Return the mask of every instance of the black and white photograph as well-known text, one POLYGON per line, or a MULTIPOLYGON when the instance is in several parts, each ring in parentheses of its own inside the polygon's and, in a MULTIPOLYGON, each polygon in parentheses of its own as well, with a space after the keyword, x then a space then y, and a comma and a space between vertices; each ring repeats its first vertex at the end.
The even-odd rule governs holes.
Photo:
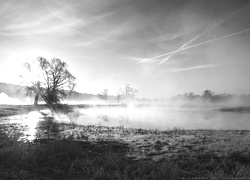
POLYGON ((81 179, 158 180, 219 179, 223 180, 242 179, 250 179, 250 0, 0 0, 0 179, 26 180, 81 179))

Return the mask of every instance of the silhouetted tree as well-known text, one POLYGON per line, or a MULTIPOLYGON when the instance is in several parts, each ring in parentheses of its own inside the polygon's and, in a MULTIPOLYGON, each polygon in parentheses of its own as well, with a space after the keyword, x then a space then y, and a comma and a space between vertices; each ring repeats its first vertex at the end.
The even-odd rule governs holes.
POLYGON ((116 99, 117 97, 117 102, 119 103, 121 101, 122 97, 124 94, 123 90, 122 89, 121 87, 117 92, 116 99))
POLYGON ((139 92, 135 89, 129 86, 131 85, 127 84, 126 83, 125 90, 125 97, 127 98, 131 98, 135 97, 136 93, 137 93, 139 92))
POLYGON ((36 63, 31 64, 29 63, 25 63, 25 68, 30 72, 30 76, 34 76, 29 84, 30 84, 29 89, 29 91, 33 91, 34 95, 35 93, 34 105, 37 105, 38 103, 39 96, 41 95, 45 102, 50 105, 59 103, 62 98, 66 97, 67 94, 65 90, 67 89, 70 91, 74 90, 75 85, 74 80, 75 82, 75 77, 67 70, 67 66, 65 62, 64 62, 59 59, 54 58, 50 61, 44 58, 40 57, 39 57, 36 62, 36 63))
POLYGON ((98 95, 100 98, 105 100, 106 102, 108 95, 108 89, 105 89, 100 93, 98 95))
POLYGON ((131 99, 135 97, 136 93, 137 93, 139 92, 135 89, 129 86, 131 85, 127 84, 126 83, 124 90, 121 88, 118 90, 117 94, 116 98, 117 96, 117 101, 119 102, 123 99, 131 99))
POLYGON ((212 100, 213 96, 214 96, 214 92, 213 92, 210 90, 205 90, 202 95, 202 97, 204 97, 206 99, 212 100))

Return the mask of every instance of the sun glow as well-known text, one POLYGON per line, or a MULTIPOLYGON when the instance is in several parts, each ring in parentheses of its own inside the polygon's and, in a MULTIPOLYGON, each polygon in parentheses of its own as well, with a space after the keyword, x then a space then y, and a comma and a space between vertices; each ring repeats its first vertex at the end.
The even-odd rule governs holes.
POLYGON ((3 82, 16 84, 20 84, 22 81, 22 79, 20 79, 20 75, 22 75, 24 73, 25 69, 23 65, 26 62, 30 62, 35 60, 40 56, 48 58, 53 58, 53 56, 50 52, 45 49, 43 51, 43 48, 20 48, 17 50, 13 49, 15 50, 10 51, 4 56, 5 58, 2 62, 0 69, 0 81, 3 82))

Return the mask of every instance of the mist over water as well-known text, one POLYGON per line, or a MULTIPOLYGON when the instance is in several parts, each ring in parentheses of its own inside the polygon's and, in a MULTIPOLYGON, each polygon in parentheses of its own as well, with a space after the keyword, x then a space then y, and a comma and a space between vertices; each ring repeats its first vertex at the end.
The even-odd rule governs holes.
POLYGON ((25 132, 29 137, 30 140, 34 139, 38 129, 39 123, 46 121, 46 119, 50 117, 55 123, 59 122, 72 123, 80 125, 90 125, 112 127, 137 128, 155 130, 167 130, 175 128, 192 129, 192 130, 199 129, 228 130, 250 130, 250 113, 228 112, 219 111, 218 106, 214 107, 210 106, 191 107, 181 106, 170 106, 166 104, 142 105, 131 104, 126 107, 124 106, 110 106, 106 105, 102 106, 91 106, 84 108, 74 107, 74 111, 67 114, 53 113, 49 110, 34 111, 27 114, 4 117, 0 118, 1 124, 8 123, 14 124, 16 123, 23 127, 27 127, 25 132))
MULTIPOLYGON (((97 98, 83 101, 71 100, 72 101, 66 100, 62 101, 63 104, 67 104, 73 108, 73 112, 67 113, 53 113, 48 109, 39 111, 35 111, 25 114, 0 118, 1 123, 16 123, 20 125, 20 127, 26 127, 25 133, 27 134, 29 140, 35 139, 39 126, 47 122, 47 118, 51 118, 51 124, 59 122, 71 123, 88 126, 88 125, 112 127, 118 127, 156 130, 167 130, 176 128, 185 129, 202 129, 225 130, 250 130, 250 113, 228 112, 221 111, 220 108, 229 107, 249 107, 249 99, 247 100, 235 96, 224 102, 222 101, 213 102, 209 100, 198 98, 194 100, 177 99, 177 100, 140 101, 136 100, 119 103, 112 101, 105 101, 97 98)), ((33 104, 32 100, 28 98, 24 100, 10 97, 6 94, 0 92, 0 104, 18 105, 33 104)))
POLYGON ((161 107, 163 108, 155 107, 129 107, 127 108, 101 108, 81 109, 79 110, 83 115, 80 116, 77 121, 78 124, 87 125, 117 126, 122 126, 130 128, 156 129, 161 130, 165 130, 174 128, 195 129, 239 129, 250 130, 250 113, 244 113, 222 112, 218 110, 214 109, 194 108, 173 108, 161 107))
POLYGON ((21 100, 17 98, 10 97, 6 94, 2 92, 0 94, 0 104, 13 105, 25 105, 32 104, 32 100, 31 99, 27 97, 26 99, 21 100))
MULTIPOLYGON (((135 101, 127 102, 127 107, 110 107, 110 106, 86 108, 76 108, 75 111, 81 114, 76 121, 77 124, 86 125, 97 125, 113 127, 114 126, 121 126, 129 128, 155 129, 162 130, 166 130, 175 128, 194 129, 239 130, 250 130, 250 113, 228 112, 219 111, 221 108, 228 107, 246 107, 250 105, 248 100, 237 97, 233 97, 226 101, 219 101, 215 103, 210 101, 200 99, 192 101, 188 100, 188 101, 183 100, 175 101, 167 100, 151 102, 137 102, 135 101)), ((107 104, 106 102, 101 101, 96 104, 107 104)))

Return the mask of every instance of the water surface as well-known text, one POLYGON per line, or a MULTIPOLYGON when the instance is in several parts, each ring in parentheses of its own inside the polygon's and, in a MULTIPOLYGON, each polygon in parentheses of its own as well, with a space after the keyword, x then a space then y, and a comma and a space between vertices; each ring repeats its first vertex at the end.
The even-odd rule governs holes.
POLYGON ((223 112, 216 109, 208 108, 177 108, 173 109, 165 108, 153 107, 132 108, 127 108, 101 108, 81 109, 80 111, 83 115, 80 116, 77 121, 78 124, 87 125, 119 126, 129 127, 133 128, 154 129, 164 130, 169 129, 175 128, 194 129, 210 129, 243 130, 250 130, 250 113, 223 112))
POLYGON ((151 129, 166 130, 175 128, 194 129, 241 130, 250 130, 250 113, 223 112, 215 109, 202 108, 177 108, 173 109, 160 107, 139 107, 141 108, 129 107, 125 108, 119 107, 106 108, 87 108, 75 109, 75 111, 66 115, 64 114, 51 114, 49 110, 44 110, 40 112, 34 111, 27 114, 6 117, 2 117, 0 123, 3 124, 14 124, 15 126, 19 126, 25 129, 24 134, 31 140, 38 136, 41 136, 42 131, 46 133, 46 137, 52 136, 57 130, 56 122, 60 122, 73 123, 81 125, 90 125, 114 127, 115 126, 122 126, 126 128, 134 128, 151 129), (55 132, 48 134, 51 129, 55 132))

